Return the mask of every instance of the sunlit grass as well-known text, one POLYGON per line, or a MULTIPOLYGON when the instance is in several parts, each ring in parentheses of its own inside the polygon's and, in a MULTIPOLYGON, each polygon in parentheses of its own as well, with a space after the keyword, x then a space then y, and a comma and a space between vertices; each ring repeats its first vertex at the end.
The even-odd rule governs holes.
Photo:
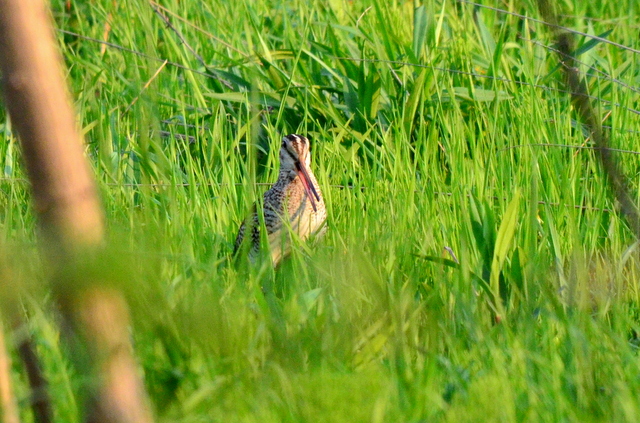
MULTIPOLYGON (((553 146, 590 146, 564 93, 548 30, 540 24, 462 3, 434 1, 415 11, 413 2, 206 2, 162 1, 173 26, 207 65, 207 70, 145 1, 52 3, 58 28, 92 38, 107 41, 142 55, 66 33, 58 33, 87 146, 101 190, 113 244, 109 258, 122 264, 119 279, 130 301, 136 352, 159 421, 620 421, 637 421, 640 415, 638 345, 638 260, 634 240, 606 188, 606 179, 592 150, 553 146), (237 229, 252 203, 277 176, 279 136, 296 131, 312 139, 313 168, 327 203, 329 228, 323 239, 295 249, 283 266, 233 264, 230 256, 237 229), (263 296, 264 284, 272 285, 276 297, 263 296)), ((637 54, 598 42, 578 58, 606 75, 589 72, 588 83, 608 126, 615 149, 637 150, 638 115, 637 54)), ((4 168, 0 212, 5 247, 15 255, 23 279, 46 282, 46 274, 35 259, 35 227, 16 143, 5 120, 0 123, 0 158, 4 168)), ((24 304, 52 389, 58 422, 78 421, 82 388, 89 383, 68 360, 45 288, 31 285, 24 304)), ((637 47, 636 2, 576 2, 563 3, 567 26, 591 34, 602 34, 620 44, 637 47)), ((617 154, 637 193, 637 155, 617 154)), ((16 366, 16 379, 25 421, 30 417, 25 383, 16 366)), ((510 11, 537 18, 534 1, 510 11)))

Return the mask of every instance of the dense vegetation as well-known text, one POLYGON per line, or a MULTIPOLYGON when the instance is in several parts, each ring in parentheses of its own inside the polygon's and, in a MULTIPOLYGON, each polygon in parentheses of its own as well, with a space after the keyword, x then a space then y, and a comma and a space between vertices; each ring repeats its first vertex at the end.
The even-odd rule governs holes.
MULTIPOLYGON (((637 243, 614 203, 586 132, 573 113, 548 27, 526 17, 539 18, 535 2, 483 2, 502 11, 454 1, 259 1, 248 2, 163 0, 161 7, 145 0, 51 1, 86 146, 102 191, 113 250, 103 269, 127 292, 134 320, 132 336, 158 421, 203 422, 416 421, 639 421, 640 415, 639 303, 640 285, 637 243), (279 137, 295 131, 312 139, 313 167, 327 202, 329 230, 321 241, 297 246, 289 260, 274 271, 266 261, 251 267, 229 260, 239 222, 277 174, 279 137), (272 284, 276 300, 267 302, 260 287, 272 284)), ((564 26, 620 44, 577 35, 577 54, 595 104, 616 148, 628 151, 615 153, 636 194, 640 170, 636 154, 639 125, 638 4, 632 0, 589 2, 559 1, 564 26)), ((0 220, 5 254, 11 256, 27 291, 24 308, 50 383, 58 422, 79 422, 83 388, 91 382, 78 373, 63 345, 35 246, 35 227, 17 145, 4 113, 0 112, 0 158, 2 165, 0 220)), ((14 374, 26 422, 29 418, 25 377, 17 363, 14 374)))

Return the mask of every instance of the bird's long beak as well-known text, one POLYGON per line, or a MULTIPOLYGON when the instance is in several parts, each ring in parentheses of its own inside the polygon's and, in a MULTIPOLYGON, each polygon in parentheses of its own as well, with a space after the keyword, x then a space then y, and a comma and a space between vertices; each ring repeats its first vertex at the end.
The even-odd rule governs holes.
POLYGON ((303 184, 306 193, 309 198, 314 212, 317 212, 316 201, 320 201, 320 198, 318 194, 312 181, 311 180, 304 164, 299 161, 296 162, 297 173, 303 184))

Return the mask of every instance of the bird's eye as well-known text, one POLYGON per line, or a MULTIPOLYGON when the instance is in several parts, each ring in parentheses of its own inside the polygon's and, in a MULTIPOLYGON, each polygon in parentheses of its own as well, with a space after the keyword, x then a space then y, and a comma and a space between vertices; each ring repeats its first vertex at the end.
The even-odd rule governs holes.
POLYGON ((286 147, 286 143, 283 141, 282 140, 281 147, 281 148, 285 148, 286 147))

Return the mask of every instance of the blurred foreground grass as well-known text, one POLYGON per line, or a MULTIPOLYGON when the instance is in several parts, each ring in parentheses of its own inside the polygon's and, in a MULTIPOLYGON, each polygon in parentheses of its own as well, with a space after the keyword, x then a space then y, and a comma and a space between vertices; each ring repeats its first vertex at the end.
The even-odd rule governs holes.
MULTIPOLYGON (((328 1, 162 2, 172 27, 158 17, 149 1, 52 1, 71 86, 106 209, 112 240, 103 261, 95 269, 127 292, 134 320, 132 338, 159 421, 305 421, 638 421, 640 384, 637 245, 607 193, 606 180, 591 149, 587 136, 573 117, 546 27, 518 17, 458 2, 429 2, 417 8, 410 2, 328 1), (279 269, 230 265, 230 253, 238 225, 252 203, 276 177, 279 137, 292 132, 307 134, 313 143, 313 166, 327 202, 329 230, 323 240, 299 247, 279 269), (266 281, 274 284, 278 304, 270 306, 260 289, 266 281)), ((3 115, 0 125, 0 158, 3 164, 0 204, 3 250, 17 285, 51 385, 58 422, 79 422, 83 388, 92 382, 78 373, 62 343, 46 285, 47 271, 36 256, 34 224, 16 142, 3 115)), ((636 52, 578 37, 578 57, 616 148, 637 151, 639 80, 636 52)), ((566 26, 637 49, 638 4, 631 1, 562 2, 566 26)), ((636 193, 639 163, 635 154, 617 153, 636 193)), ((30 420, 24 377, 16 363, 14 373, 25 422, 30 420)), ((538 17, 534 2, 521 2, 509 11, 538 17)))

